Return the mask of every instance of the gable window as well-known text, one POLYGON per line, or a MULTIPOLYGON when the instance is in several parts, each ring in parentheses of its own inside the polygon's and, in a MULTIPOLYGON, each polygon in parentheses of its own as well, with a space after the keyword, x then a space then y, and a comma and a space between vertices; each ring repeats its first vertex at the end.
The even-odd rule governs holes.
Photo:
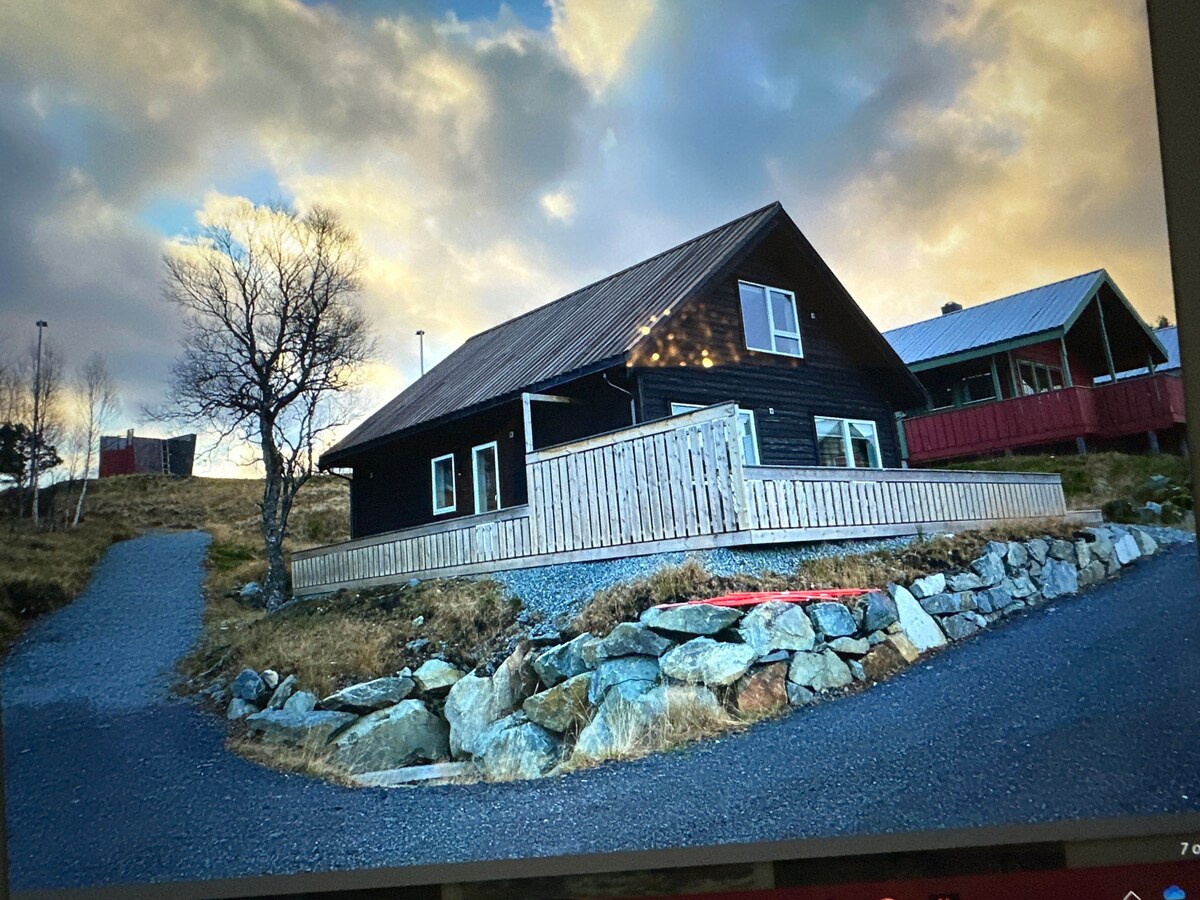
MULTIPOLYGON (((745 465, 754 466, 760 465, 754 411, 738 409, 739 433, 742 445, 745 465)), ((679 403, 671 402, 670 407, 671 416, 679 415, 704 408, 704 405, 679 403)))
POLYGON ((479 514, 500 508, 498 469, 497 442, 493 441, 473 448, 472 453, 473 486, 474 494, 475 513, 479 514))
POLYGON ((432 502, 434 515, 455 511, 456 507, 456 495, 454 469, 454 454, 447 454, 434 458, 431 462, 432 486, 432 502))
POLYGON ((819 465, 862 468, 882 468, 876 424, 871 421, 821 417, 815 418, 819 465))
POLYGON ((750 349, 797 357, 803 356, 795 294, 785 290, 739 280, 739 291, 746 344, 750 349))

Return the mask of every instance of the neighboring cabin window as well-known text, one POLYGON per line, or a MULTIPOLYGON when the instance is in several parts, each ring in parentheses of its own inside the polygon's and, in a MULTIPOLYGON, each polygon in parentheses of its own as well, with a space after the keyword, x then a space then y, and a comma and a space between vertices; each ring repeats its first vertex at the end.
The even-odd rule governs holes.
POLYGON ((1018 368, 1022 385, 1022 394, 1029 395, 1061 389, 1064 385, 1061 368, 1023 360, 1018 363, 1018 368))
POLYGON ((497 443, 494 441, 486 444, 477 446, 472 449, 472 462, 474 493, 475 513, 479 514, 500 508, 500 500, 498 470, 497 443))
POLYGON ((803 356, 795 295, 790 291, 752 283, 739 281, 739 290, 746 343, 750 349, 798 357, 803 356))
POLYGON ((456 499, 454 469, 454 454, 447 454, 433 459, 431 463, 432 477, 432 499, 433 511, 434 515, 454 511, 456 507, 456 499))
POLYGON ((876 424, 871 421, 821 417, 815 417, 819 464, 826 466, 869 468, 882 468, 876 424))
MULTIPOLYGON (((739 429, 743 449, 745 465, 755 466, 759 465, 759 458, 755 418, 752 410, 738 410, 739 429)), ((672 402, 670 406, 671 416, 678 415, 705 408, 702 405, 678 403, 672 402)))

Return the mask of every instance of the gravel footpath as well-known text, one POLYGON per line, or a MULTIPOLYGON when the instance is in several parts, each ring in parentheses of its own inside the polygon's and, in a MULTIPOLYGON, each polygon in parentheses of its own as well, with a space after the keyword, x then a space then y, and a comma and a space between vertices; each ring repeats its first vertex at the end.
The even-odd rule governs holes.
MULTIPOLYGON (((169 695, 165 671, 197 634, 205 535, 147 536, 114 546, 78 602, 35 624, 16 645, 4 668, 4 742, 11 885, 17 891, 472 861, 481 861, 1029 823, 1063 823, 1046 839, 1069 838, 1072 818, 1191 813, 1178 827, 1200 820, 1200 594, 1194 545, 1175 546, 1089 592, 1030 611, 868 690, 678 752, 534 782, 395 789, 350 789, 258 767, 223 750, 224 723, 169 695)), ((494 875, 541 875, 535 861, 494 875)), ((173 889, 172 897, 204 896, 201 886, 173 889)))

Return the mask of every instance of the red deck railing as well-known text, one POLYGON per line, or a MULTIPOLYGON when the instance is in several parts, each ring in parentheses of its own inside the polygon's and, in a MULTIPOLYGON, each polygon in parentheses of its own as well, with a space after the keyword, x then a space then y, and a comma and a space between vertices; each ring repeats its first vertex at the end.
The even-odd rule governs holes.
POLYGON ((1024 397, 981 403, 958 409, 923 414, 903 419, 910 461, 915 464, 1071 440, 1076 437, 1108 438, 1167 428, 1184 420, 1182 381, 1175 375, 1155 375, 1128 379, 1096 387, 1078 386, 1024 397))

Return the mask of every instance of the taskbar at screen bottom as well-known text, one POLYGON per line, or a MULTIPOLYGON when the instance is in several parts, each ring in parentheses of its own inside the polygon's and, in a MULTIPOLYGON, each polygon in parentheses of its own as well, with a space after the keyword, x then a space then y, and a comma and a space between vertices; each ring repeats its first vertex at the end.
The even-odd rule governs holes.
MULTIPOLYGON (((811 885, 785 888, 671 896, 670 900, 1189 900, 1200 900, 1200 861, 1182 859, 1178 861, 1093 868, 922 878, 900 881, 879 881, 825 886, 811 885)), ((626 899, 629 900, 659 900, 660 895, 626 899)))

